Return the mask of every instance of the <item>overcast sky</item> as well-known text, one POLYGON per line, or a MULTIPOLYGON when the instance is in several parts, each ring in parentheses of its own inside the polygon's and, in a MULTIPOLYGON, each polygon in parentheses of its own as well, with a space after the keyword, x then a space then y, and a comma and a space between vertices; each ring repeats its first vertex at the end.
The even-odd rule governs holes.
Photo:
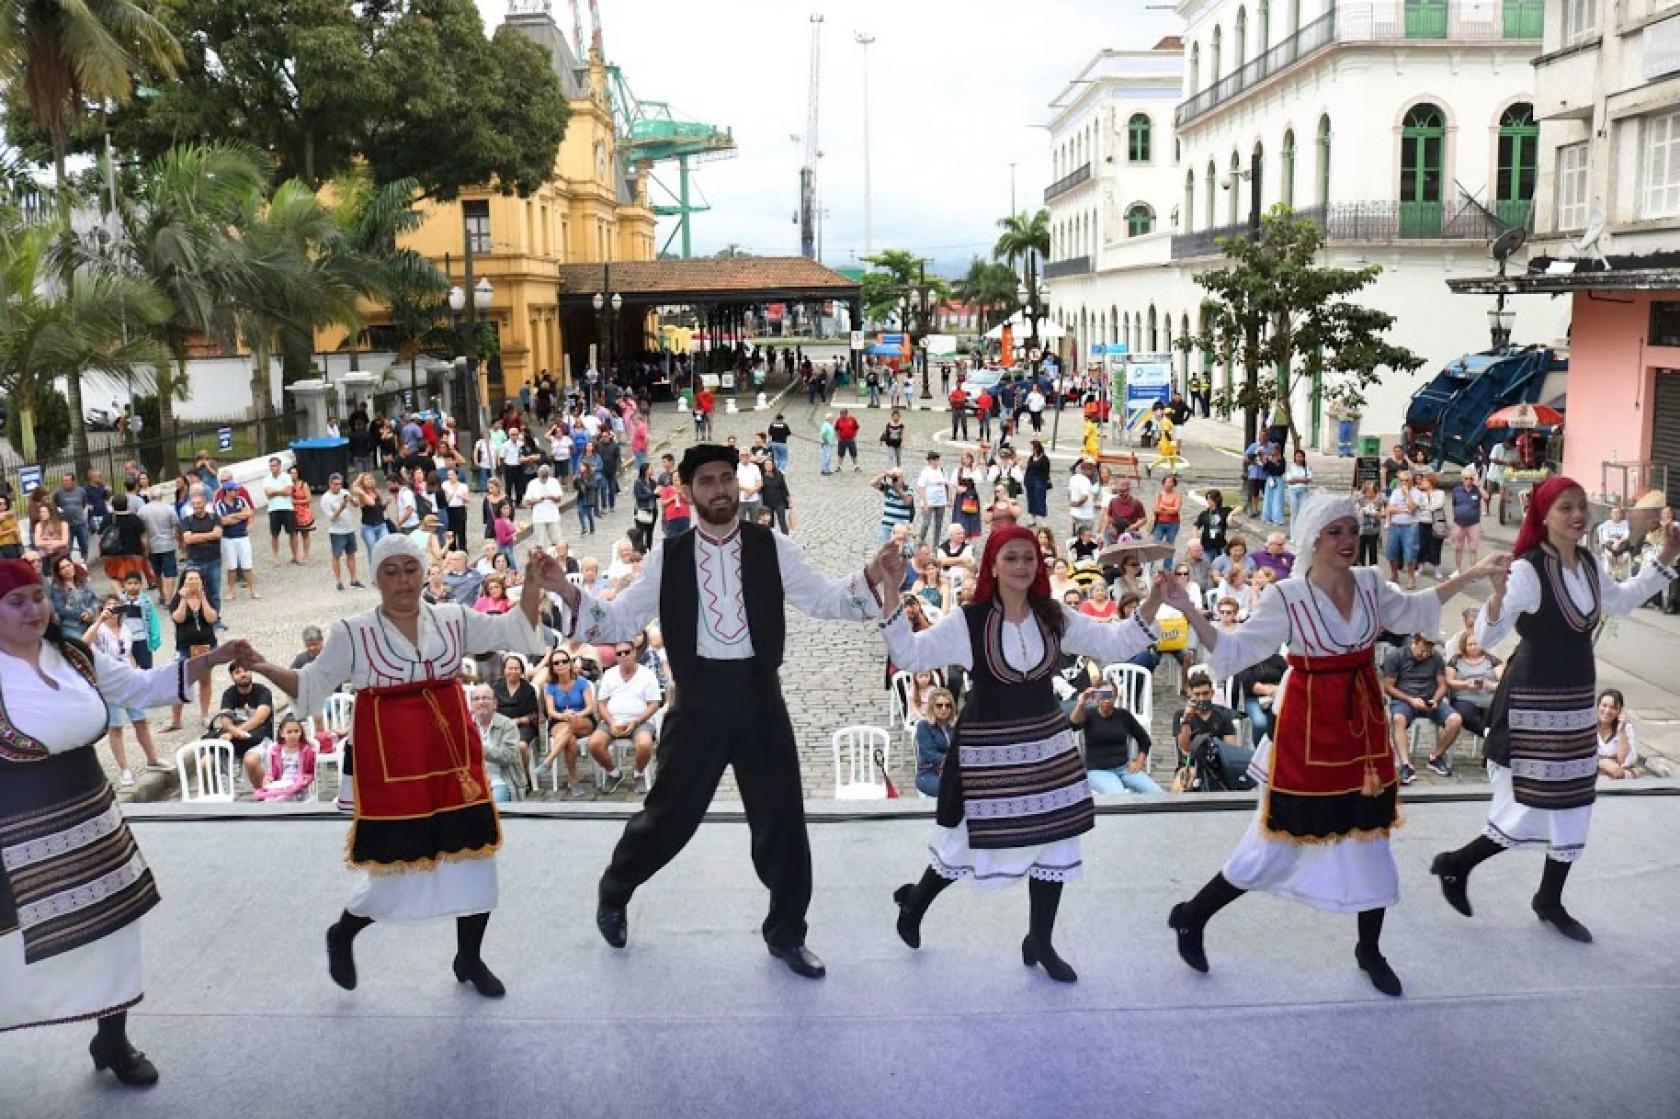
MULTIPOLYGON (((714 209, 694 216, 694 252, 707 255, 733 242, 758 255, 798 255, 798 178, 806 123, 811 14, 822 12, 819 190, 824 211, 823 260, 840 267, 863 255, 863 49, 853 41, 859 30, 877 38, 869 48, 874 248, 908 248, 955 272, 995 242, 996 220, 1010 210, 1012 161, 1017 209, 1035 209, 1049 180, 1046 135, 1049 102, 1098 48, 1146 49, 1179 24, 1171 11, 1146 10, 1138 0, 810 0, 598 0, 608 60, 620 66, 636 97, 667 102, 685 118, 731 127, 740 153, 734 158, 699 165, 691 180, 714 209)), ((501 23, 508 0, 476 0, 491 30, 501 23)), ((571 0, 552 0, 553 17, 570 36, 571 0)), ((660 167, 658 179, 676 190, 675 164, 660 167)), ((589 0, 578 0, 587 39, 589 0)), ((661 245, 675 219, 661 220, 661 245)))

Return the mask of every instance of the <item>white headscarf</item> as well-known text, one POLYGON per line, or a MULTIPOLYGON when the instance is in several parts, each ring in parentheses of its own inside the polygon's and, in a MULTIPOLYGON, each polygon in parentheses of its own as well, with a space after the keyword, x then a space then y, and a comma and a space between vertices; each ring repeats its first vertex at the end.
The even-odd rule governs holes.
POLYGON ((403 533, 389 533, 379 541, 373 550, 370 562, 372 570, 375 574, 386 560, 401 556, 412 557, 424 567, 427 563, 428 557, 408 535, 403 533))
POLYGON ((1314 491, 1302 502, 1294 518, 1292 545, 1296 558, 1292 571, 1292 578, 1305 578, 1310 568, 1319 536, 1327 525, 1345 518, 1357 518, 1357 507, 1350 496, 1314 491))

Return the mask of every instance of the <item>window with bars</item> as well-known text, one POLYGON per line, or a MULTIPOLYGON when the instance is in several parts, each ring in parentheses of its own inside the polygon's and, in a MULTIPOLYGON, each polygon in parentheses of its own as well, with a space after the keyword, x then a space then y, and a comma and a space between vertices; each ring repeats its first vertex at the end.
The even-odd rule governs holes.
POLYGON ((1680 111, 1646 118, 1644 126, 1643 206, 1641 216, 1647 218, 1660 218, 1680 215, 1680 111))
POLYGON ((1582 229, 1586 224, 1588 215, 1588 200, 1587 177, 1589 143, 1582 143, 1560 146, 1557 150, 1556 175, 1556 227, 1560 230, 1582 229))

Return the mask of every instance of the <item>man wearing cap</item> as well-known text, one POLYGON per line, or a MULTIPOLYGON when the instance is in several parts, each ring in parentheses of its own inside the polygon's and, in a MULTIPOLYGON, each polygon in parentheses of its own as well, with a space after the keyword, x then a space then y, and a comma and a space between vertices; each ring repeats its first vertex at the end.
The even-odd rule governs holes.
POLYGON ((927 464, 919 474, 915 486, 916 496, 922 508, 922 518, 917 537, 918 543, 928 543, 930 538, 934 544, 938 543, 943 532, 950 496, 950 483, 940 466, 940 454, 936 451, 930 451, 927 455, 927 464))
POLYGON ((695 529, 668 540, 644 559, 641 575, 608 603, 553 572, 542 580, 566 605, 566 635, 596 645, 633 638, 658 614, 677 698, 661 726, 659 774, 641 810, 629 821, 600 883, 596 925, 610 945, 622 948, 628 937, 627 907, 635 891, 683 849, 699 825, 725 768, 732 765, 745 807, 755 870, 771 892, 770 911, 761 929, 770 953, 802 977, 820 978, 824 964, 804 945, 812 879, 797 747, 778 681, 786 634, 784 611, 789 603, 810 617, 862 621, 880 616, 872 587, 880 581, 880 556, 850 577, 832 580, 819 573, 789 537, 738 520, 737 456, 726 447, 701 443, 686 450, 678 473, 697 516, 695 529))
POLYGON ((1464 721, 1451 705, 1444 661, 1436 650, 1434 639, 1427 633, 1419 632, 1412 635, 1408 648, 1394 650, 1384 664, 1382 686, 1389 703, 1395 750, 1399 765, 1399 781, 1410 785, 1416 773, 1410 763, 1409 728, 1420 716, 1433 722, 1439 730, 1437 744, 1428 761, 1431 770, 1442 776, 1450 776, 1450 751, 1464 721))
POLYGON ((420 596, 426 582, 427 553, 409 537, 390 534, 376 545, 370 562, 381 601, 377 608, 334 622, 316 659, 296 671, 273 663, 240 640, 238 661, 293 696, 297 711, 322 711, 328 697, 348 682, 357 693, 350 749, 344 760, 340 803, 353 802, 354 817, 347 850, 355 876, 345 911, 326 934, 329 974, 338 985, 352 991, 357 985, 353 938, 373 922, 456 918, 458 944, 453 975, 487 997, 501 997, 506 989, 481 959, 481 946, 498 893, 495 860, 502 834, 485 765, 482 739, 474 727, 457 676, 467 658, 504 650, 539 656, 547 647, 538 624, 545 586, 566 581, 551 557, 533 550, 517 607, 502 614, 482 614, 459 604, 428 605, 420 596))

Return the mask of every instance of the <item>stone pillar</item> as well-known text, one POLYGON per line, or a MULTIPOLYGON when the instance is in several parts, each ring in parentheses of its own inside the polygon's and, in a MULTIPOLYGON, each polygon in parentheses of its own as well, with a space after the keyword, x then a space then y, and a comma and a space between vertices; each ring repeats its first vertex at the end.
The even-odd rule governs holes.
MULTIPOLYGON (((436 361, 428 364, 425 368, 428 388, 434 376, 441 385, 441 392, 436 401, 436 407, 444 416, 456 416, 458 409, 465 409, 470 402, 455 400, 454 366, 449 362, 436 361)), ((429 400, 425 406, 432 406, 429 400)))
POLYGON ((327 383, 321 379, 295 381, 287 390, 292 393, 299 409, 305 414, 300 429, 304 438, 325 436, 327 415, 326 406, 327 383))
POLYGON ((341 419, 346 419, 355 409, 357 405, 368 400, 372 396, 374 387, 378 379, 374 373, 363 371, 347 373, 339 382, 341 419))

